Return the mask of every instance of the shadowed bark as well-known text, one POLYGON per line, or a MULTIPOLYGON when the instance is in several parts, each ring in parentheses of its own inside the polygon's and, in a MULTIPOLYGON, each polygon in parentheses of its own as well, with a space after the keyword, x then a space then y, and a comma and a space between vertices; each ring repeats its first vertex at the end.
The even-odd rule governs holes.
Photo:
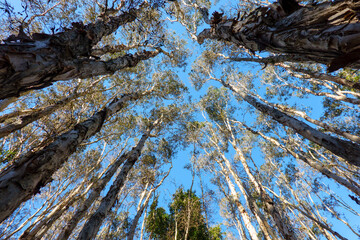
POLYGON ((29 199, 34 195, 38 193, 43 186, 52 181, 52 176, 80 145, 84 141, 99 132, 102 127, 105 120, 115 113, 123 109, 129 101, 138 99, 150 92, 150 90, 142 93, 135 93, 123 95, 120 99, 115 98, 107 107, 96 113, 86 121, 78 124, 70 130, 59 136, 50 144, 39 151, 27 153, 14 164, 0 174, 0 222, 7 218, 23 202, 29 199))
POLYGON ((114 17, 110 17, 85 25, 81 22, 76 23, 72 23, 72 28, 52 35, 35 33, 32 37, 20 38, 20 32, 18 37, 13 35, 4 41, 4 44, 0 44, 0 99, 19 96, 23 92, 33 89, 40 89, 48 86, 57 81, 73 79, 74 78, 87 78, 100 75, 108 74, 112 74, 118 70, 128 67, 132 67, 138 64, 142 60, 148 59, 157 55, 160 51, 145 51, 137 53, 133 55, 129 54, 118 58, 106 61, 98 60, 91 56, 92 49, 102 38, 114 32, 122 25, 134 21, 142 8, 134 9, 114 17))
POLYGON ((228 19, 221 13, 215 12, 211 18, 211 29, 206 29, 198 35, 198 43, 203 43, 205 39, 214 39, 227 41, 246 48, 252 52, 259 51, 266 51, 275 53, 296 55, 296 59, 302 62, 305 61, 327 64, 329 72, 348 66, 356 69, 360 68, 360 23, 359 18, 360 2, 353 0, 344 0, 346 1, 327 2, 312 6, 308 5, 293 9, 292 13, 284 11, 285 6, 278 3, 275 3, 265 7, 260 7, 249 14, 245 15, 242 19, 228 19))

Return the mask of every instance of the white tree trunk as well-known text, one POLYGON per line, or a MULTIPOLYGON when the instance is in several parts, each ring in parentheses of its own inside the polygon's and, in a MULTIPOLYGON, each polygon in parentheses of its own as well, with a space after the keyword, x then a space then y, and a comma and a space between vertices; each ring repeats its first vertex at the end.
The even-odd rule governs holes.
POLYGON ((84 122, 77 124, 74 128, 55 138, 53 142, 39 151, 27 153, 14 164, 0 174, 0 222, 7 218, 21 203, 29 199, 34 195, 39 192, 40 188, 52 181, 51 177, 62 165, 77 148, 81 143, 95 134, 102 128, 104 121, 117 112, 124 108, 129 101, 137 99, 150 92, 143 93, 135 93, 123 95, 120 99, 115 98, 110 104, 84 122))
POLYGON ((146 131, 141 139, 142 141, 132 150, 130 155, 128 155, 127 159, 122 168, 121 171, 116 178, 113 183, 105 197, 102 199, 100 205, 94 214, 92 214, 82 229, 77 239, 81 240, 90 239, 94 239, 104 219, 108 214, 115 203, 117 196, 125 181, 129 172, 138 159, 141 154, 141 151, 144 145, 146 140, 152 131, 157 125, 161 123, 161 119, 157 119, 146 131))
POLYGON ((325 148, 334 154, 346 160, 349 164, 354 165, 360 167, 360 147, 358 144, 347 141, 331 136, 330 136, 315 129, 303 122, 298 120, 275 108, 262 103, 252 96, 244 92, 244 90, 238 88, 232 85, 221 80, 219 80, 223 85, 242 97, 248 103, 264 114, 269 116, 279 123, 285 126, 289 127, 307 139, 325 148))

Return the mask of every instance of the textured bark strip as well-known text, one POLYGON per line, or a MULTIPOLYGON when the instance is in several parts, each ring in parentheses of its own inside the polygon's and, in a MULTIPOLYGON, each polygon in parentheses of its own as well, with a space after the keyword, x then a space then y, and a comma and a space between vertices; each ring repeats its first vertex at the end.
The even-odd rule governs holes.
POLYGON ((55 111, 68 103, 79 96, 78 92, 74 92, 73 94, 60 100, 54 104, 43 108, 42 109, 38 109, 33 111, 28 114, 20 116, 18 120, 14 121, 11 122, 2 127, 0 127, 0 138, 2 138, 17 130, 18 130, 39 119, 45 116, 49 115, 55 111))
POLYGON ((333 75, 316 72, 300 68, 297 68, 284 64, 284 62, 295 62, 300 63, 305 62, 309 63, 309 61, 306 61, 302 58, 296 55, 276 55, 278 56, 273 56, 261 58, 255 58, 257 57, 249 58, 238 58, 228 57, 224 58, 231 61, 244 62, 254 62, 261 63, 266 65, 271 64, 282 67, 286 69, 290 69, 291 70, 290 74, 295 75, 294 73, 303 73, 305 78, 313 78, 322 80, 327 81, 331 81, 344 86, 358 90, 360 90, 360 83, 356 82, 337 76, 333 76, 333 75))
POLYGON ((60 33, 50 35, 44 34, 33 34, 31 39, 24 40, 14 36, 3 41, 6 43, 0 45, 0 99, 15 97, 28 90, 44 88, 59 80, 67 80, 75 78, 85 78, 112 73, 123 68, 135 66, 139 61, 150 58, 156 55, 159 51, 149 52, 144 52, 133 55, 125 55, 114 60, 106 61, 95 60, 91 58, 91 50, 101 39, 117 30, 120 26, 135 20, 141 8, 137 9, 133 9, 116 17, 109 17, 84 26, 81 22, 73 24, 72 28, 60 33))
POLYGON ((143 135, 137 146, 133 148, 122 168, 120 172, 114 181, 107 194, 101 201, 100 205, 96 211, 91 216, 85 224, 80 233, 77 239, 81 240, 90 239, 95 239, 97 233, 103 221, 108 214, 115 203, 117 196, 119 192, 123 186, 129 172, 140 156, 143 147, 152 130, 159 124, 161 123, 161 119, 157 119, 147 130, 143 135))
POLYGON ((56 138, 55 141, 37 152, 25 154, 25 156, 21 158, 13 165, 0 174, 0 222, 7 218, 21 203, 29 199, 34 195, 39 192, 41 187, 52 181, 51 176, 55 173, 77 148, 82 142, 97 133, 101 128, 105 120, 115 113, 124 108, 129 101, 137 99, 150 92, 140 93, 126 94, 119 99, 115 98, 109 105, 102 110, 96 113, 90 118, 83 122, 78 124, 72 129, 56 138))
POLYGON ((334 154, 346 160, 349 164, 354 165, 360 167, 360 147, 358 144, 347 141, 331 136, 330 136, 315 129, 303 122, 298 120, 275 108, 271 107, 256 100, 255 98, 230 84, 220 80, 223 85, 239 95, 247 102, 261 112, 266 115, 271 116, 274 120, 283 125, 289 127, 307 139, 325 148, 334 154))
POLYGON ((306 60, 329 65, 328 71, 334 71, 342 67, 349 66, 355 68, 360 68, 360 23, 359 18, 360 6, 360 2, 355 0, 345 0, 343 1, 326 2, 313 6, 302 6, 291 14, 282 12, 283 6, 275 8, 271 5, 258 8, 241 19, 226 19, 222 14, 215 12, 211 20, 211 28, 205 30, 199 34, 198 41, 200 44, 206 39, 214 39, 227 41, 244 47, 254 52, 263 50, 276 53, 296 55, 306 60))

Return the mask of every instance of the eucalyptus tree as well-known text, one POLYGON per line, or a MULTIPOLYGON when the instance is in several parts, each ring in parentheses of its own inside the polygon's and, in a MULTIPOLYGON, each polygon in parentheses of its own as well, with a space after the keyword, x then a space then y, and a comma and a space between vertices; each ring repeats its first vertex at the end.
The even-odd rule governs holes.
MULTIPOLYGON (((163 151, 172 155, 173 147, 191 142, 199 145, 204 158, 198 158, 196 164, 216 175, 214 180, 231 208, 232 220, 242 237, 273 239, 317 238, 321 236, 344 239, 343 234, 335 230, 324 216, 330 213, 352 231, 355 227, 338 213, 355 212, 324 185, 317 184, 322 174, 350 190, 350 201, 358 202, 359 188, 360 144, 358 119, 359 113, 359 19, 357 15, 360 4, 354 0, 299 4, 295 0, 281 1, 270 4, 266 1, 240 1, 238 15, 225 8, 226 14, 214 12, 210 20, 208 11, 215 1, 202 0, 148 1, 96 1, 90 0, 72 1, 23 0, 23 16, 12 9, 8 0, 0 4, 5 14, 1 20, 0 35, 4 40, 0 45, 0 109, 4 112, 0 119, 1 155, 0 191, 2 220, 7 218, 2 226, 2 237, 13 237, 22 234, 22 238, 78 237, 83 238, 131 238, 136 235, 137 226, 160 179, 161 171, 154 174, 142 164, 153 148, 157 160, 166 158, 156 146, 166 146, 163 151), (171 111, 177 116, 184 114, 173 123, 173 119, 167 119, 167 126, 151 135, 145 130, 155 119, 148 121, 143 116, 152 107, 161 111, 175 99, 184 102, 185 87, 177 78, 174 67, 185 67, 189 50, 185 50, 185 37, 171 31, 172 26, 165 23, 177 21, 185 29, 194 44, 203 43, 201 55, 192 65, 190 76, 196 88, 207 87, 214 80, 230 90, 229 98, 223 99, 224 89, 212 90, 200 100, 207 116, 204 122, 187 122, 185 110, 174 107, 171 111), (104 142, 111 146, 112 160, 99 158, 99 142, 104 142), (42 207, 36 212, 29 207, 30 203, 21 204, 30 198, 41 203, 42 207), (321 111, 312 112, 306 99, 323 104, 321 111), (143 171, 150 173, 145 181, 137 175, 143 171), (258 74, 243 72, 248 70, 247 66, 259 70, 258 74), (100 192, 112 184, 106 197, 100 192), (340 200, 348 209, 338 210, 340 200), (136 145, 139 136, 138 148, 130 149, 129 145, 136 145), (174 125, 184 127, 179 133, 174 125), (210 26, 199 34, 199 28, 210 26), (328 73, 340 69, 337 73, 328 73)), ((178 228, 184 222, 184 236, 192 236, 189 226, 189 204, 184 214, 174 214, 178 228)), ((162 238, 177 237, 182 229, 176 228, 164 232, 153 229, 149 237, 162 238)), ((159 221, 172 222, 164 208, 151 212, 159 221)))
MULTIPOLYGON (((128 156, 126 161, 122 167, 120 172, 114 181, 110 189, 106 195, 101 201, 99 208, 92 214, 83 227, 77 239, 91 239, 95 237, 104 219, 107 215, 114 204, 116 200, 116 196, 122 187, 127 176, 129 172, 137 161, 141 154, 141 150, 138 149, 134 152, 128 156)), ((152 115, 149 119, 145 125, 147 135, 149 135, 153 129, 157 134, 161 134, 161 131, 167 130, 166 125, 170 126, 176 124, 176 121, 181 121, 186 116, 185 113, 186 109, 182 109, 174 105, 170 105, 167 107, 161 107, 158 109, 154 109, 152 115)))
MULTIPOLYGON (((162 2, 133 1, 117 3, 114 1, 112 6, 108 6, 106 1, 105 5, 98 4, 98 6, 84 6, 85 10, 95 11, 92 16, 88 16, 89 23, 84 24, 84 18, 77 22, 72 22, 70 26, 51 26, 53 32, 43 33, 37 32, 31 24, 34 19, 40 15, 33 14, 26 23, 25 19, 19 22, 18 33, 7 37, 0 46, 1 58, 1 99, 19 96, 22 93, 34 89, 40 89, 50 85, 54 82, 78 78, 87 78, 107 74, 112 74, 121 69, 135 66, 141 61, 154 57, 161 51, 160 49, 148 51, 142 49, 134 54, 127 54, 109 59, 105 55, 115 48, 107 46, 100 47, 102 39, 112 34, 125 25, 141 19, 141 15, 150 15, 154 8, 162 2), (61 30, 55 33, 55 28, 61 30), (24 32, 28 31, 31 36, 24 32)), ((61 2, 48 11, 44 11, 42 15, 50 14, 49 11, 61 11, 61 6, 65 7, 67 3, 61 2)), ((37 6, 30 1, 25 3, 28 8, 37 6)), ((121 45, 116 48, 119 52, 127 49, 121 45)), ((160 33, 160 25, 156 25, 156 29, 160 33)), ((40 28, 46 29, 43 23, 40 28)), ((40 2, 40 10, 43 4, 47 4, 40 2)))
POLYGON ((355 40, 359 38, 359 19, 355 16, 360 3, 352 0, 344 1, 329 1, 313 5, 301 5, 295 0, 288 1, 279 1, 269 5, 260 7, 249 13, 235 18, 229 18, 218 12, 214 12, 210 21, 211 28, 203 30, 197 37, 198 43, 203 43, 205 39, 215 39, 230 42, 240 47, 243 47, 252 52, 261 51, 267 51, 273 53, 279 53, 286 56, 294 56, 293 60, 299 62, 314 62, 327 64, 330 72, 348 66, 359 69, 358 54, 359 43, 355 40))
POLYGON ((20 158, 17 163, 12 165, 1 173, 1 192, 3 197, 1 201, 3 207, 1 217, 1 221, 5 219, 23 202, 27 200, 34 195, 45 185, 51 181, 52 174, 61 167, 71 154, 75 152, 77 148, 82 142, 98 132, 105 120, 115 113, 123 109, 126 105, 127 101, 139 98, 147 93, 133 93, 122 96, 120 99, 115 98, 109 105, 96 113, 92 117, 85 121, 78 124, 73 128, 59 136, 52 143, 40 150, 20 158))

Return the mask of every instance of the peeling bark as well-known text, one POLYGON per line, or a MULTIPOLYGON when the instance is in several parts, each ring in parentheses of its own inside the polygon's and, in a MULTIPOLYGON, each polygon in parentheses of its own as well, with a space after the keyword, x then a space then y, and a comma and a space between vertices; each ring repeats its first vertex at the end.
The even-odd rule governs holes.
POLYGON ((43 186, 52 181, 52 176, 72 154, 82 142, 99 132, 105 120, 115 113, 124 108, 129 101, 137 99, 150 92, 136 93, 124 95, 119 99, 115 98, 109 105, 102 110, 96 113, 86 121, 78 124, 72 129, 59 136, 50 144, 45 147, 41 150, 27 153, 14 164, 0 174, 0 222, 7 218, 23 202, 29 199, 34 195, 38 193, 43 186))
POLYGON ((57 81, 78 78, 87 78, 107 74, 112 74, 116 71, 128 67, 132 67, 138 64, 142 60, 148 59, 157 55, 160 51, 146 51, 138 53, 134 55, 128 55, 107 61, 94 60, 91 56, 91 50, 101 39, 117 30, 120 26, 135 20, 140 10, 138 9, 133 9, 128 12, 122 14, 118 16, 99 20, 84 26, 83 23, 73 23, 72 28, 59 33, 50 35, 44 34, 33 34, 31 39, 25 40, 16 38, 4 40, 5 44, 0 44, 0 99, 19 96, 23 92, 33 89, 40 89, 48 86, 57 81))
POLYGON ((304 61, 304 59, 298 56, 294 55, 276 55, 278 56, 273 56, 261 58, 250 58, 228 57, 223 57, 231 61, 244 62, 255 62, 265 64, 264 68, 269 64, 282 67, 283 68, 291 70, 290 74, 296 77, 296 73, 302 73, 304 76, 304 78, 313 78, 325 81, 329 81, 334 82, 343 86, 355 89, 360 91, 360 83, 345 79, 341 77, 323 73, 313 72, 309 70, 298 68, 284 64, 284 62, 309 63, 309 61, 304 61))
POLYGON ((360 23, 359 18, 360 2, 353 0, 346 0, 344 1, 327 2, 312 6, 308 5, 302 6, 291 14, 285 13, 280 9, 272 7, 272 5, 265 7, 260 7, 255 10, 241 19, 226 19, 222 14, 215 12, 211 20, 211 28, 205 30, 198 35, 198 43, 203 43, 205 39, 214 39, 226 41, 242 46, 253 52, 263 50, 274 53, 295 55, 305 61, 327 64, 329 72, 348 66, 356 69, 360 69, 360 23))

